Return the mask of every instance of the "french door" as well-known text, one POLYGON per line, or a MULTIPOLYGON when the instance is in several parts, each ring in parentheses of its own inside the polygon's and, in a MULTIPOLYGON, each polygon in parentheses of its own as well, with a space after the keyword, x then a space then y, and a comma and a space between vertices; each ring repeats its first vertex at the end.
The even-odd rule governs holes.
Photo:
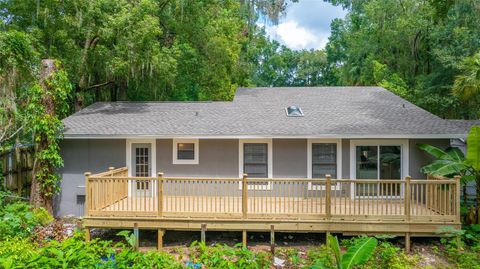
MULTIPOLYGON (((132 148, 132 176, 137 177, 152 177, 151 166, 151 144, 137 143, 133 143, 132 148)), ((152 180, 135 180, 132 187, 134 195, 142 197, 148 197, 152 195, 152 180)))
MULTIPOLYGON (((402 179, 402 145, 355 145, 355 171, 356 179, 377 180, 390 180, 394 183, 402 179)), ((400 197, 402 194, 402 184, 380 184, 371 183, 369 184, 356 184, 355 193, 355 197, 400 197)))

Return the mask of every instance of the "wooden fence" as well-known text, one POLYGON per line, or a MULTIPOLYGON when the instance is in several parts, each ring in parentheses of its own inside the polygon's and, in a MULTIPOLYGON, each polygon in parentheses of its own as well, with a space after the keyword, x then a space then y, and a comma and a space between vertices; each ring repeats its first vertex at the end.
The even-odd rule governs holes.
POLYGON ((255 178, 213 178, 164 177, 160 172, 157 178, 129 177, 126 167, 95 175, 86 174, 87 197, 86 208, 87 215, 92 216, 164 217, 187 218, 206 217, 248 219, 277 218, 313 219, 359 219, 417 221, 439 221, 458 222, 460 218, 460 178, 440 180, 413 180, 408 177, 403 180, 394 179, 386 180, 332 179, 328 177, 324 179, 303 179, 291 178, 287 179, 255 178))
POLYGON ((0 176, 0 183, 2 183, 4 189, 14 192, 18 195, 23 196, 28 196, 32 178, 32 172, 34 159, 33 154, 33 147, 29 146, 17 146, 16 148, 6 152, 0 153, 0 165, 1 169, 0 176))

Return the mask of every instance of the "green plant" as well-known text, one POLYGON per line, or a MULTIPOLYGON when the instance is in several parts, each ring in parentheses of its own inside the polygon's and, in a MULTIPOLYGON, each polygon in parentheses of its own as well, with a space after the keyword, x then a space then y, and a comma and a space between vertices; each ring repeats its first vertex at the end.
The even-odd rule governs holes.
POLYGON ((225 245, 218 245, 207 247, 204 242, 193 242, 190 248, 191 249, 190 260, 191 263, 204 266, 206 268, 244 268, 246 269, 269 268, 270 264, 267 259, 268 255, 257 255, 253 252, 239 245, 232 248, 225 245))
POLYGON ((121 231, 118 233, 117 234, 118 236, 122 236, 126 241, 130 247, 135 247, 137 239, 135 235, 130 231, 124 230, 126 231, 121 231))
MULTIPOLYGON (((371 258, 374 251, 376 247, 378 242, 376 238, 372 237, 362 237, 358 239, 355 244, 349 247, 345 253, 341 255, 339 243, 337 238, 330 235, 327 238, 327 244, 333 253, 335 258, 336 264, 337 269, 350 269, 357 265, 362 264, 366 262, 371 258)), ((321 262, 323 261, 319 261, 311 267, 317 269, 325 268, 329 268, 321 262)))
POLYGON ((3 207, 0 207, 0 237, 17 237, 24 238, 30 236, 35 227, 45 224, 53 219, 44 209, 38 209, 32 212, 31 206, 24 202, 13 202, 15 203, 8 204, 3 207))

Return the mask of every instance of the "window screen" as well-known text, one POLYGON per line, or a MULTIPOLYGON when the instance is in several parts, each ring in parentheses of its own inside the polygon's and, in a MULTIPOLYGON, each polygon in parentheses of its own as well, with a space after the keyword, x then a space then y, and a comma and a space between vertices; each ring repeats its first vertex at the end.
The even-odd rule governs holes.
POLYGON ((195 149, 194 151, 195 146, 194 143, 178 143, 177 146, 177 159, 180 160, 194 160, 195 156, 195 149))
POLYGON ((265 143, 245 143, 244 146, 244 173, 248 173, 248 177, 267 178, 268 176, 268 152, 267 154, 268 145, 265 143))
POLYGON ((312 144, 312 178, 325 178, 327 174, 330 174, 332 178, 337 178, 337 145, 334 143, 320 143, 316 144, 312 144))

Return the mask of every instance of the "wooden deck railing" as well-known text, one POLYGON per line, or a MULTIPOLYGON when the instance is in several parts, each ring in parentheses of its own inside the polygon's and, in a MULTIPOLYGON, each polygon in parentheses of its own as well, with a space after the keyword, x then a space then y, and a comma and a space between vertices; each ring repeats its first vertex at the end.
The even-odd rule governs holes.
POLYGON ((94 175, 86 174, 87 197, 86 202, 86 211, 88 216, 165 217, 185 218, 210 217, 244 219, 280 218, 309 219, 365 219, 384 220, 460 222, 460 178, 440 180, 414 180, 407 177, 403 180, 388 180, 332 179, 328 176, 324 179, 299 179, 295 178, 285 179, 247 178, 247 174, 242 178, 203 178, 165 177, 160 172, 156 178, 128 177, 127 168, 121 168, 94 175))

